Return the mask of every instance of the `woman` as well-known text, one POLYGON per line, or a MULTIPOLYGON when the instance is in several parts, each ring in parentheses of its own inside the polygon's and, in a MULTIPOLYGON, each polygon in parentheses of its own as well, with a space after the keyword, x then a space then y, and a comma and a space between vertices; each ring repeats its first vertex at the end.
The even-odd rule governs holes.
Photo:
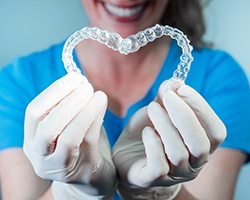
MULTIPOLYGON (((0 172, 3 199, 112 199, 116 189, 123 199, 232 199, 235 185, 240 167, 245 161, 250 151, 249 146, 250 138, 246 128, 249 123, 249 84, 245 75, 237 63, 226 53, 205 48, 201 38, 204 32, 204 26, 199 1, 159 1, 111 1, 82 0, 90 21, 90 26, 118 33, 124 38, 159 23, 179 28, 186 34, 195 48, 193 52, 194 60, 185 85, 169 80, 178 63, 181 52, 175 41, 171 41, 169 37, 162 37, 142 48, 138 52, 125 56, 111 50, 95 41, 85 40, 77 46, 74 53, 77 65, 86 77, 73 73, 67 75, 60 60, 63 44, 56 45, 45 51, 21 58, 2 69, 0 74, 1 136, 0 172), (175 92, 167 89, 177 83, 175 92)), ((114 198, 119 199, 117 192, 114 198)))

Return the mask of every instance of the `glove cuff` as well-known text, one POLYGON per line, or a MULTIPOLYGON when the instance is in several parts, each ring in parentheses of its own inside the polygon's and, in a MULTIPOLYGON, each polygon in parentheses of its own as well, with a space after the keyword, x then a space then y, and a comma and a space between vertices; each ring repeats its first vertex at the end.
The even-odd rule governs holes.
POLYGON ((113 200, 115 191, 116 191, 117 185, 117 183, 115 186, 109 194, 105 195, 97 196, 89 195, 81 191, 75 187, 74 186, 73 184, 63 183, 64 182, 53 181, 52 186, 52 190, 53 196, 55 200, 69 199, 76 200, 113 200))
POLYGON ((120 184, 118 188, 120 196, 125 200, 145 200, 149 199, 154 200, 172 200, 177 196, 181 189, 182 185, 181 183, 175 185, 167 187, 152 187, 146 188, 134 186, 131 186, 127 187, 121 184, 120 184))

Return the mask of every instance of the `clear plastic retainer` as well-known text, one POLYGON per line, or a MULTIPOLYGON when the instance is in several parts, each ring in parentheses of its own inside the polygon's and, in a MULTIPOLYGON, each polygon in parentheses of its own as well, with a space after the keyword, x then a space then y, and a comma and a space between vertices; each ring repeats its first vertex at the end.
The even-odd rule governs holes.
POLYGON ((179 29, 171 27, 167 25, 164 26, 156 24, 154 27, 148 28, 143 31, 141 31, 134 35, 131 35, 124 39, 117 33, 109 33, 109 32, 95 27, 91 28, 89 27, 85 27, 77 31, 70 36, 65 43, 62 54, 62 59, 65 68, 68 73, 73 72, 81 73, 80 69, 76 65, 73 59, 73 50, 78 43, 83 40, 89 38, 100 42, 106 45, 110 48, 123 54, 127 55, 127 54, 135 52, 148 43, 153 41, 157 38, 164 36, 169 36, 173 39, 177 40, 177 44, 182 50, 182 54, 180 57, 180 62, 177 68, 173 74, 173 78, 183 81, 185 81, 186 78, 190 69, 190 66, 193 60, 192 54, 191 53, 193 49, 187 37, 179 29))

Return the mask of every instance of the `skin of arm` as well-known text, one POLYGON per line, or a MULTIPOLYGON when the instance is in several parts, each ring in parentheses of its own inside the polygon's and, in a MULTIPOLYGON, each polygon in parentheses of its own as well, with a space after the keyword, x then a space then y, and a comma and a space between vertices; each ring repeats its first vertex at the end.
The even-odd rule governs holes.
POLYGON ((0 152, 0 173, 2 196, 3 200, 23 200, 36 199, 43 195, 47 191, 51 184, 51 182, 40 178, 36 175, 30 163, 27 158, 24 154, 22 149, 18 148, 14 148, 12 149, 8 149, 0 152))
POLYGON ((176 200, 192 200, 196 199, 205 200, 212 200, 210 199, 219 200, 228 200, 233 199, 235 187, 240 169, 246 158, 246 156, 243 152, 231 149, 219 148, 215 152, 211 159, 202 170, 196 179, 192 181, 184 183, 182 188, 180 192, 176 198, 176 200))

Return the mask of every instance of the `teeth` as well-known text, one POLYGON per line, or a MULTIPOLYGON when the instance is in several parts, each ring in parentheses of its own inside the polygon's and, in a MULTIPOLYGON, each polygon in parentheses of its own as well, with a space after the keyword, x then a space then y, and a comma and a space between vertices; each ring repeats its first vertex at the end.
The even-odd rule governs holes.
POLYGON ((109 12, 120 17, 129 17, 139 13, 140 11, 141 13, 142 7, 143 6, 139 6, 131 8, 125 8, 116 6, 112 4, 106 3, 105 2, 105 6, 109 12))

